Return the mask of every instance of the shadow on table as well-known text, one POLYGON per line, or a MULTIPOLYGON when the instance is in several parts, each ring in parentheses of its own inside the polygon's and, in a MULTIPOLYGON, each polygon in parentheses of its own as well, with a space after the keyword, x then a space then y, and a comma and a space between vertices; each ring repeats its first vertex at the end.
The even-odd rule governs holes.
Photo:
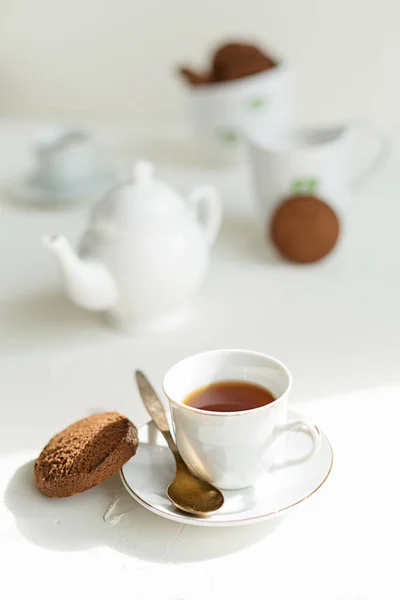
POLYGON ((13 513, 17 528, 24 537, 34 544, 55 551, 79 551, 107 546, 119 552, 145 561, 161 563, 201 561, 233 553, 257 543, 267 536, 272 534, 282 521, 283 517, 262 523, 236 528, 204 528, 187 526, 161 518, 144 509, 130 497, 123 487, 117 474, 99 486, 79 495, 63 499, 53 499, 43 496, 36 488, 33 474, 34 460, 19 467, 11 479, 5 493, 5 505, 13 513))

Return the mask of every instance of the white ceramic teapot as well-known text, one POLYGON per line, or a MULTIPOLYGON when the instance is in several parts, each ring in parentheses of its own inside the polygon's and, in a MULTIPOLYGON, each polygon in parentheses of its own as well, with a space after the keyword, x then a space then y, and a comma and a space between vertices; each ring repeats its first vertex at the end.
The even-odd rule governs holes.
POLYGON ((55 235, 45 237, 44 242, 56 257, 61 267, 65 280, 67 292, 73 301, 86 309, 100 311, 107 310, 114 319, 125 328, 136 329, 173 325, 184 317, 190 300, 204 280, 210 257, 210 249, 218 234, 221 225, 222 211, 218 192, 212 186, 203 186, 193 190, 187 202, 165 184, 153 179, 153 166, 140 160, 134 167, 131 180, 123 182, 97 203, 77 254, 63 236, 55 235))

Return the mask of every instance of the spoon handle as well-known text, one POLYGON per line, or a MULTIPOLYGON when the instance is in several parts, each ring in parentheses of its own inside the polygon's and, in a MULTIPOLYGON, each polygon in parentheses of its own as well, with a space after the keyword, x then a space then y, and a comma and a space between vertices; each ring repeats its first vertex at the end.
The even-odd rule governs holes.
POLYGON ((164 408, 156 393, 146 377, 141 371, 136 371, 136 380, 142 400, 154 423, 164 436, 170 449, 176 457, 178 453, 176 445, 172 437, 166 416, 164 408))

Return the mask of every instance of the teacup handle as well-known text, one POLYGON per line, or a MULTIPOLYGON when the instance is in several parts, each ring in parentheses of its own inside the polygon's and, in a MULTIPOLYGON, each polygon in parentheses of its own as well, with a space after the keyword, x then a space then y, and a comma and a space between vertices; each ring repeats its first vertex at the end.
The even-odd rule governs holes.
POLYGON ((366 166, 364 166, 361 172, 352 177, 348 182, 348 185, 351 190, 354 190, 363 183, 383 166, 390 154, 391 148, 390 140, 388 135, 378 129, 367 121, 360 120, 353 123, 351 127, 353 133, 364 131, 368 133, 377 140, 378 144, 377 150, 366 166))
POLYGON ((222 218, 222 208, 220 196, 217 190, 212 185, 204 185, 193 190, 189 197, 189 204, 194 207, 196 219, 200 222, 204 230, 208 242, 211 246, 215 242, 221 226, 222 218))
POLYGON ((276 427, 274 432, 276 436, 274 442, 279 437, 290 431, 306 434, 311 438, 312 446, 308 453, 300 457, 293 457, 286 460, 273 463, 269 468, 270 471, 274 471, 279 469, 297 465, 305 462, 312 458, 319 450, 321 443, 321 435, 316 426, 312 425, 301 419, 295 419, 297 420, 292 420, 276 427))

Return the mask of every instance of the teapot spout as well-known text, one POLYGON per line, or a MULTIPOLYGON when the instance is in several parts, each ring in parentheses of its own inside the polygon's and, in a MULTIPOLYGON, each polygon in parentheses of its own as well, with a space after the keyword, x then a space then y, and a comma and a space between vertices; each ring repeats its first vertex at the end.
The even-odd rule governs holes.
POLYGON ((55 235, 47 236, 43 240, 43 244, 52 252, 60 266, 64 279, 67 292, 71 299, 78 305, 89 310, 96 311, 100 311, 109 309, 116 305, 118 295, 118 291, 115 283, 108 269, 99 261, 91 259, 80 259, 64 236, 55 235))

